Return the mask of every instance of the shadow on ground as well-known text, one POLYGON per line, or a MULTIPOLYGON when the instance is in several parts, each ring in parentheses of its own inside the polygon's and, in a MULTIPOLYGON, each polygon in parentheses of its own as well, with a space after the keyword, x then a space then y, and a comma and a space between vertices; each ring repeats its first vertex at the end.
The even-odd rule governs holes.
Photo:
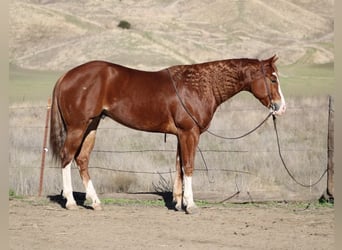
MULTIPOLYGON (((87 209, 93 209, 92 207, 85 204, 86 198, 86 194, 82 192, 73 192, 73 195, 77 205, 80 206, 81 206, 87 209)), ((52 202, 59 204, 62 208, 66 208, 66 200, 63 196, 61 191, 61 194, 57 195, 48 195, 47 198, 52 202)))
MULTIPOLYGON (((175 205, 173 201, 173 196, 172 192, 137 192, 133 193, 129 193, 129 194, 134 195, 155 195, 160 196, 163 200, 166 208, 170 210, 175 210, 175 205)), ((86 204, 86 193, 82 192, 73 192, 73 195, 77 205, 83 207, 87 209, 94 209, 90 206, 86 204)), ((66 208, 66 200, 63 196, 61 191, 61 194, 55 195, 48 195, 47 197, 51 202, 59 204, 62 208, 66 208)))

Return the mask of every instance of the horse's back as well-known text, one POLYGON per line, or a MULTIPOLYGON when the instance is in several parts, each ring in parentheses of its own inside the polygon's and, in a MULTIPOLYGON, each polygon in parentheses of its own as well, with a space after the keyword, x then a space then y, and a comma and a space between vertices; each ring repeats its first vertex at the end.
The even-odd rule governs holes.
POLYGON ((173 89, 168 72, 165 70, 155 72, 151 72, 134 69, 104 61, 92 61, 74 68, 69 71, 61 78, 57 84, 58 91, 58 100, 64 120, 70 124, 89 120, 92 117, 96 117, 104 114, 121 123, 127 126, 138 129, 151 131, 168 130, 171 117, 170 102, 174 101, 173 89))
POLYGON ((165 70, 153 72, 139 70, 116 64, 104 61, 91 61, 78 66, 70 70, 64 75, 63 75, 59 81, 60 88, 70 92, 72 88, 81 91, 93 85, 102 88, 106 88, 108 91, 111 88, 127 88, 134 92, 134 89, 140 90, 147 89, 152 91, 154 89, 163 88, 163 83, 169 79, 169 77, 165 70))

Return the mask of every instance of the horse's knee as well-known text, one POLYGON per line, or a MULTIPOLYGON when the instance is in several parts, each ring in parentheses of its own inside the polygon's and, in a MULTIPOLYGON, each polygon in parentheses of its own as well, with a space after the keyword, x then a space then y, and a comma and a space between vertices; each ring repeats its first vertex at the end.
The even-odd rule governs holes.
POLYGON ((188 164, 183 167, 184 175, 187 176, 192 176, 193 174, 193 170, 195 169, 191 166, 189 165, 191 164, 188 164))
POLYGON ((80 169, 81 170, 85 169, 88 164, 89 159, 87 158, 89 157, 83 156, 78 156, 77 158, 76 156, 76 160, 75 158, 77 164, 80 169))
POLYGON ((79 170, 80 175, 83 181, 88 181, 90 178, 88 171, 88 166, 89 158, 84 156, 79 156, 75 159, 79 170))
POLYGON ((63 168, 64 167, 72 161, 74 160, 75 155, 77 151, 77 147, 74 145, 70 143, 70 139, 68 140, 66 140, 62 149, 60 153, 60 155, 63 168))
POLYGON ((62 166, 63 168, 67 166, 68 164, 72 162, 73 158, 73 156, 66 151, 68 150, 63 149, 61 152, 61 158, 62 166))

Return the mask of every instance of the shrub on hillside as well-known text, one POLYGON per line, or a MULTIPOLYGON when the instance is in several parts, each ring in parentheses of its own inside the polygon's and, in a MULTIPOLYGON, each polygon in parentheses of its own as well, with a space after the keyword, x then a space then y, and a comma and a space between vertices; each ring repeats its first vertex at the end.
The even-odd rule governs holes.
POLYGON ((123 29, 130 29, 131 28, 131 24, 127 21, 123 20, 121 20, 118 25, 118 27, 122 28, 123 29))

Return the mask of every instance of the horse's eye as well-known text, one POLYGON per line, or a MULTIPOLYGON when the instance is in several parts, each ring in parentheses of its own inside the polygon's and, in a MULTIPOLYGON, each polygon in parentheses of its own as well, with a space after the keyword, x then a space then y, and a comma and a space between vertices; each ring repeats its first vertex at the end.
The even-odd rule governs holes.
POLYGON ((277 83, 277 78, 272 76, 273 77, 270 77, 271 82, 273 83, 277 83))

